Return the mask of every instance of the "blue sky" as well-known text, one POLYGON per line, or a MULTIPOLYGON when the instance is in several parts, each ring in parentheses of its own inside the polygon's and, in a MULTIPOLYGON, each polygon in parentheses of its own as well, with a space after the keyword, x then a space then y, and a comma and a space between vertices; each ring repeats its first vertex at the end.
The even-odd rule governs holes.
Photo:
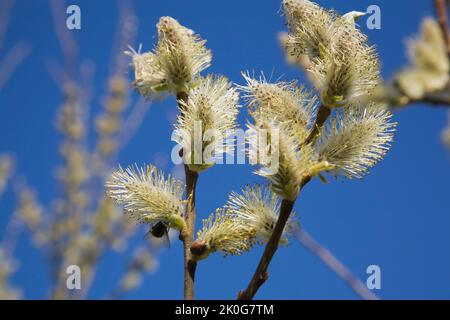
MULTIPOLYGON (((449 201, 450 153, 442 146, 439 135, 448 118, 444 109, 417 105, 394 114, 399 124, 394 145, 388 156, 361 181, 333 180, 328 185, 316 180, 305 188, 295 206, 303 226, 320 242, 327 247, 359 277, 366 280, 366 267, 375 263, 382 268, 382 289, 375 292, 383 299, 450 299, 450 205, 449 201)), ((10 47, 19 40, 26 40, 32 47, 32 52, 0 93, 0 152, 10 152, 15 155, 19 173, 38 191, 40 200, 47 204, 58 191, 53 179, 54 168, 59 162, 57 145, 60 139, 54 128, 55 113, 62 97, 45 66, 50 61, 63 61, 54 31, 48 2, 43 0, 18 0, 13 12, 4 47, 10 47)), ((279 0, 178 1, 174 0, 155 1, 134 0, 134 7, 140 23, 137 39, 148 51, 154 44, 155 26, 160 16, 171 15, 203 36, 213 53, 213 66, 207 72, 224 74, 237 83, 243 82, 239 72, 246 70, 262 71, 287 80, 306 81, 302 73, 286 64, 276 37, 278 32, 285 30, 279 0)), ((270 279, 261 289, 257 297, 263 299, 352 299, 357 297, 344 283, 294 240, 291 245, 278 251, 270 267, 270 279)), ((416 31, 422 18, 433 14, 432 1, 319 1, 319 3, 342 13, 353 10, 364 11, 371 3, 381 7, 381 30, 366 30, 364 18, 360 24, 381 55, 383 76, 387 78, 407 61, 404 46, 406 38, 416 31)), ((79 5, 82 12, 82 30, 73 32, 79 44, 81 59, 89 59, 95 63, 93 111, 99 110, 104 89, 118 15, 116 1, 74 1, 70 3, 79 5)), ((217 253, 198 265, 196 290, 198 298, 213 299, 234 298, 238 290, 245 287, 255 268, 262 251, 261 247, 239 257, 224 258, 217 253)), ((123 165, 152 162, 158 153, 170 154, 173 144, 170 140, 172 129, 170 120, 176 109, 174 98, 154 103, 136 136, 120 156, 119 162, 123 165)), ((225 165, 214 167, 201 175, 198 187, 197 210, 200 218, 205 217, 216 208, 224 204, 229 192, 249 183, 263 182, 248 165, 225 165)), ((146 277, 143 286, 125 298, 151 299, 182 298, 182 252, 180 244, 175 242, 170 249, 161 253, 159 272, 146 277)), ((29 244, 29 236, 23 235, 16 252, 21 262, 21 268, 13 279, 14 283, 24 288, 27 298, 45 298, 49 282, 49 271, 40 253, 29 244)), ((91 291, 90 298, 102 298, 114 285, 123 267, 124 257, 108 255, 101 262, 99 275, 91 291)), ((0 202, 0 236, 14 207, 14 198, 10 189, 0 202)), ((240 123, 245 125, 245 112, 241 112, 240 123)), ((135 242, 143 241, 141 228, 135 242)), ((163 170, 170 171, 172 166, 169 162, 163 170)))

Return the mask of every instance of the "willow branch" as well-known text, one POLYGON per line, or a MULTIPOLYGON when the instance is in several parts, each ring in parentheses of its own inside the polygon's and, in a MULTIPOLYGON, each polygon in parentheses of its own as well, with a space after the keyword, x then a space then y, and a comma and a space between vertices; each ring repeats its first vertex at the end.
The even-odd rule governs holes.
POLYGON ((309 135, 306 139, 304 143, 304 145, 309 144, 315 141, 319 135, 326 121, 330 115, 331 113, 331 109, 324 105, 320 105, 319 110, 318 108, 316 120, 312 129, 309 135))
MULTIPOLYGON (((273 232, 266 246, 257 268, 246 290, 239 292, 238 297, 239 300, 251 300, 259 289, 265 282, 268 278, 268 267, 278 247, 279 242, 286 224, 292 211, 295 201, 291 201, 284 199, 281 204, 279 216, 273 232)), ((331 109, 323 104, 318 109, 315 122, 309 135, 303 143, 303 145, 313 143, 318 137, 326 121, 331 113, 331 109)), ((308 176, 303 179, 300 183, 300 191, 312 178, 308 176)))
POLYGON ((285 226, 287 222, 292 211, 293 206, 295 201, 283 200, 281 204, 280 212, 279 217, 276 224, 273 232, 266 246, 257 268, 250 282, 245 290, 239 292, 238 297, 239 300, 251 300, 259 289, 266 281, 268 278, 268 267, 278 247, 279 242, 285 226))
POLYGON ((296 229, 293 234, 299 242, 308 250, 318 258, 333 272, 338 276, 357 294, 364 300, 378 300, 379 298, 368 289, 357 277, 353 275, 345 265, 340 261, 327 249, 321 245, 309 234, 303 229, 302 230, 296 229))
POLYGON ((434 0, 434 3, 438 22, 442 32, 447 49, 447 53, 450 60, 450 41, 449 24, 447 10, 447 5, 446 0, 434 0))
POLYGON ((195 208, 195 193, 198 177, 198 173, 189 170, 188 166, 185 164, 186 182, 186 189, 188 197, 186 208, 186 232, 182 235, 184 255, 184 298, 187 300, 194 300, 194 288, 195 274, 197 263, 192 257, 190 248, 194 237, 196 215, 195 208))
MULTIPOLYGON (((293 208, 295 201, 283 199, 281 204, 279 216, 277 222, 270 238, 266 246, 257 268, 250 282, 245 290, 239 292, 237 299, 240 300, 252 300, 259 289, 267 280, 269 275, 267 271, 270 263, 278 247, 279 242, 293 208)), ((308 183, 311 179, 310 177, 306 177, 301 183, 301 188, 308 183)))
MULTIPOLYGON (((194 294, 195 274, 197 263, 192 257, 192 254, 190 249, 194 238, 196 217, 195 204, 196 187, 198 179, 198 173, 190 170, 188 165, 185 163, 186 191, 187 201, 185 214, 186 228, 181 235, 181 240, 183 241, 184 261, 184 298, 187 300, 194 300, 194 294)), ((177 95, 177 100, 187 102, 189 96, 184 92, 179 92, 177 95)), ((184 108, 182 104, 179 104, 180 110, 184 108)), ((182 149, 180 154, 182 157, 182 149)))

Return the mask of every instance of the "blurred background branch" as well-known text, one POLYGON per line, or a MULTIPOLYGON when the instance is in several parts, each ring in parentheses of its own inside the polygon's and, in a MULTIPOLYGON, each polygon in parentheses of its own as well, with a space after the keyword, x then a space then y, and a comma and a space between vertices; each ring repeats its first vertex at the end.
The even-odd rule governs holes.
MULTIPOLYGON (((20 298, 20 291, 8 285, 8 281, 19 265, 13 257, 15 245, 23 225, 31 235, 34 244, 47 258, 52 274, 53 289, 49 297, 57 299, 82 299, 87 297, 97 272, 100 259, 107 252, 123 253, 135 228, 111 200, 104 196, 103 185, 120 151, 133 138, 149 109, 149 103, 142 100, 132 101, 130 97, 131 89, 125 76, 129 64, 123 53, 127 46, 134 43, 138 23, 130 1, 118 1, 119 18, 108 78, 103 80, 107 88, 100 111, 92 115, 91 99, 95 65, 90 61, 79 61, 79 47, 73 35, 66 27, 65 19, 66 5, 63 0, 50 0, 54 28, 63 57, 63 64, 52 61, 46 65, 50 74, 61 91, 62 97, 56 120, 56 126, 62 137, 59 149, 62 162, 56 170, 55 183, 60 186, 61 193, 45 205, 39 202, 37 193, 24 182, 15 184, 14 192, 17 200, 17 209, 11 217, 0 250, 0 298, 20 298), (73 293, 66 288, 66 269, 68 265, 78 265, 83 272, 82 289, 73 293), (93 126, 89 123, 93 118, 93 126)), ((142 256, 142 249, 136 249, 133 259, 127 266, 116 291, 121 294, 136 288, 141 281, 144 274, 157 268, 158 243, 154 243, 142 256)), ((29 52, 29 46, 24 42, 18 42, 6 55, 0 64, 0 90, 29 52)), ((3 154, 0 158, 0 195, 7 186, 14 166, 12 157, 3 154)), ((8 0, 0 3, 0 40, 3 39, 14 1, 8 0)))
POLYGON ((295 237, 300 243, 305 248, 322 262, 326 266, 341 279, 360 297, 365 300, 378 300, 379 298, 367 288, 365 284, 354 275, 352 274, 350 270, 327 249, 317 242, 306 230, 297 228, 293 233, 295 237))

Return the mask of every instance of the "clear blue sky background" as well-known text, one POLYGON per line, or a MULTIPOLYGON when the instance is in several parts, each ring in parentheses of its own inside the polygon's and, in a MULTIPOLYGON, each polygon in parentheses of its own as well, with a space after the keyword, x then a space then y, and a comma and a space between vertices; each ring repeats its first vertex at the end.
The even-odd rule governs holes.
MULTIPOLYGON (((450 298, 450 154, 441 144, 440 133, 446 122, 446 110, 418 105, 395 114, 395 120, 399 122, 398 131, 391 153, 361 181, 333 181, 327 185, 315 181, 306 187, 296 205, 303 226, 338 257, 359 277, 365 281, 367 265, 378 264, 382 272, 382 289, 375 292, 384 299, 413 298, 450 298)), ((48 2, 43 0, 19 0, 14 10, 10 27, 6 37, 6 48, 23 38, 33 46, 33 51, 0 94, 0 152, 8 151, 16 156, 19 173, 38 190, 40 199, 46 204, 59 191, 52 178, 54 168, 59 162, 57 146, 59 139, 53 125, 61 95, 45 68, 45 62, 54 59, 61 61, 61 54, 53 29, 48 2)), ((206 39, 214 55, 213 66, 207 71, 224 74, 237 84, 242 82, 241 70, 260 70, 290 79, 305 81, 301 72, 286 65, 276 38, 277 32, 285 30, 279 0, 178 1, 174 0, 154 1, 134 0, 135 7, 140 23, 138 39, 147 51, 154 44, 155 26, 160 16, 171 15, 206 39)), ((270 268, 271 279, 259 291, 258 298, 299 299, 334 298, 358 298, 343 282, 327 269, 313 256, 294 241, 291 246, 279 250, 270 268)), ((432 1, 319 1, 319 3, 343 13, 352 10, 364 11, 371 3, 381 7, 382 30, 366 30, 364 18, 360 24, 380 53, 383 75, 388 77, 407 61, 404 46, 405 38, 416 31, 422 18, 433 14, 432 1)), ((82 11, 82 30, 75 32, 82 59, 91 59, 96 63, 94 109, 98 110, 108 71, 111 46, 118 17, 116 1, 76 1, 82 11)), ((240 257, 223 258, 218 253, 198 266, 197 297, 210 299, 234 298, 238 290, 245 286, 256 266, 262 247, 240 257)), ((170 153, 172 146, 170 116, 175 110, 175 100, 167 99, 153 105, 140 130, 120 157, 120 164, 151 162, 157 153, 170 153)), ((215 166, 201 175, 198 190, 198 214, 203 218, 226 201, 227 193, 249 183, 262 181, 248 165, 215 166)), ((161 254, 159 272, 146 277, 144 285, 125 297, 130 298, 182 298, 182 251, 178 242, 161 254)), ((17 251, 22 266, 13 281, 26 290, 25 298, 45 298, 49 282, 48 270, 39 252, 34 249, 26 235, 21 238, 17 251)), ((107 256, 101 261, 100 273, 91 293, 90 298, 102 298, 115 283, 123 268, 123 257, 107 256)), ((9 190, 0 203, 0 234, 4 232, 5 223, 14 207, 13 193, 9 190)), ((143 228, 135 241, 142 241, 143 228)), ((241 114, 240 123, 245 124, 245 115, 241 114)), ((164 169, 169 172, 172 166, 169 162, 164 169)))

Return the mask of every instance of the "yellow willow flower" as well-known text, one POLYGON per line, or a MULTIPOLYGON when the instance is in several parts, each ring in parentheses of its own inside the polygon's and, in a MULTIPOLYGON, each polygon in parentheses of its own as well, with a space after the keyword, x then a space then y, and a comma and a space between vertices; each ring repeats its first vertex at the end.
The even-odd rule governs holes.
POLYGON ((270 181, 272 190, 284 199, 294 200, 297 196, 302 180, 316 175, 322 170, 330 169, 327 162, 316 161, 312 146, 308 145, 301 147, 309 133, 312 121, 315 102, 315 98, 303 92, 292 84, 280 83, 270 84, 264 80, 258 81, 246 77, 248 85, 240 89, 246 93, 247 105, 254 120, 254 124, 249 124, 249 133, 246 138, 249 145, 249 155, 251 164, 258 164, 261 168, 254 173, 265 177, 270 181))
POLYGON ((450 67, 447 55, 446 47, 442 33, 442 32, 437 22, 432 18, 426 18, 422 23, 420 37, 410 40, 408 45, 410 59, 413 64, 418 67, 429 69, 438 73, 448 73, 450 67))
POLYGON ((225 77, 219 76, 209 76, 200 79, 197 86, 189 91, 189 97, 188 101, 179 100, 180 112, 175 126, 174 139, 183 147, 183 155, 185 162, 192 171, 200 172, 212 166, 216 157, 221 155, 225 152, 232 152, 233 150, 226 142, 229 137, 233 135, 236 127, 236 120, 238 112, 239 95, 237 91, 225 77))
POLYGON ((130 51, 124 52, 132 58, 132 66, 134 70, 134 78, 133 85, 138 92, 145 98, 151 98, 155 94, 167 90, 167 80, 163 71, 160 67, 157 58, 155 54, 150 52, 141 53, 141 45, 137 51, 130 47, 130 51))
POLYGON ((344 16, 340 16, 334 12, 323 9, 314 3, 306 0, 284 0, 284 8, 289 28, 289 38, 285 49, 299 58, 306 55, 309 60, 304 65, 314 84, 320 92, 322 103, 331 108, 345 106, 369 94, 379 84, 379 64, 377 56, 373 48, 367 45, 366 36, 357 29, 354 21, 360 14, 352 12, 344 16))
POLYGON ((203 40, 191 30, 183 26, 176 20, 170 17, 162 17, 157 25, 158 33, 158 44, 153 52, 140 53, 140 50, 136 51, 131 48, 125 53, 132 57, 132 65, 135 71, 135 78, 134 85, 140 94, 145 97, 149 97, 154 93, 168 90, 175 93, 188 91, 199 75, 201 71, 209 67, 212 59, 211 52, 205 46, 206 41, 203 40))
POLYGON ((311 178, 319 174, 320 172, 332 169, 334 166, 325 160, 318 159, 312 146, 308 144, 302 146, 302 142, 298 141, 292 133, 293 131, 288 125, 281 123, 262 121, 255 119, 256 125, 248 125, 252 132, 248 138, 250 159, 258 158, 257 164, 261 167, 255 173, 266 178, 270 181, 272 191, 284 199, 292 201, 296 199, 302 183, 306 179, 311 178), (261 145, 264 135, 267 135, 267 145, 265 140, 261 145), (254 154, 258 152, 258 157, 254 154))
POLYGON ((181 231, 186 226, 183 217, 184 203, 182 199, 183 191, 183 186, 181 182, 170 177, 166 179, 162 173, 155 167, 149 165, 142 168, 134 166, 129 167, 125 170, 120 167, 111 176, 110 180, 106 182, 105 186, 107 194, 119 204, 123 205, 125 211, 135 217, 139 222, 151 224, 158 222, 165 222, 171 227, 175 228, 181 231))
POLYGON ((373 104, 368 107, 354 107, 350 109, 344 114, 340 113, 336 115, 325 129, 317 143, 318 160, 326 161, 335 167, 331 171, 331 173, 344 176, 348 178, 360 178, 368 173, 368 169, 372 167, 382 159, 389 150, 394 134, 396 123, 391 122, 392 115, 389 111, 377 108, 373 104))
POLYGON ((409 98, 416 99, 421 99, 427 93, 443 89, 449 80, 450 65, 448 60, 446 46, 439 26, 437 22, 431 18, 426 18, 422 23, 420 35, 408 41, 408 50, 411 66, 399 72, 395 79, 400 88, 409 98))
MULTIPOLYGON (((263 243, 267 243, 272 233, 278 219, 278 215, 280 208, 280 198, 278 197, 269 190, 257 185, 254 186, 247 186, 243 189, 241 194, 234 192, 231 193, 226 208, 227 208, 234 213, 248 225, 252 227, 255 231, 255 235, 258 240, 263 243)), ((280 243, 284 245, 288 243, 288 236, 294 224, 292 218, 294 214, 291 214, 289 220, 284 229, 280 243)))
POLYGON ((286 48, 290 49, 292 55, 301 56, 305 56, 306 59, 303 66, 307 67, 311 61, 322 56, 326 45, 331 42, 332 35, 330 28, 333 19, 332 12, 328 12, 313 2, 306 0, 283 0, 283 4, 284 12, 290 37, 286 44, 286 48))
POLYGON ((315 109, 317 98, 309 93, 303 90, 303 87, 297 87, 295 82, 285 82, 271 83, 267 82, 263 75, 258 80, 251 78, 248 73, 242 75, 247 82, 246 86, 240 86, 241 91, 244 93, 244 97, 247 101, 247 105, 253 117, 285 123, 291 127, 296 137, 299 141, 303 141, 308 136, 311 125, 313 121, 313 114, 315 109))
POLYGON ((287 32, 279 32, 277 37, 280 45, 284 51, 285 57, 285 59, 288 64, 305 68, 309 65, 309 60, 310 59, 306 60, 304 59, 308 58, 303 55, 301 55, 297 56, 291 46, 288 47, 289 35, 287 32))
POLYGON ((205 259, 208 255, 217 251, 221 251, 225 255, 239 255, 246 251, 250 250, 254 243, 255 232, 253 228, 230 210, 219 208, 215 213, 210 215, 208 219, 203 220, 203 227, 197 234, 197 238, 196 242, 200 242, 205 246, 201 255, 196 257, 198 260, 205 259))

